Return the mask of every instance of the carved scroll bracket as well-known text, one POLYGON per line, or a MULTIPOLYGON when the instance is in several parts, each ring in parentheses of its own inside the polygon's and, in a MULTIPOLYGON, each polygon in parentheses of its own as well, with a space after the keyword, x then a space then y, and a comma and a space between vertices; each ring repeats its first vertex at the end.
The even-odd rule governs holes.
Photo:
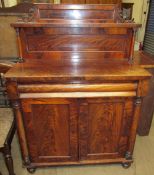
POLYGON ((121 5, 117 5, 116 12, 115 11, 116 16, 115 20, 116 18, 117 22, 124 23, 134 23, 134 18, 129 20, 126 20, 123 15, 123 11, 121 7, 121 5))
POLYGON ((31 7, 28 11, 29 12, 24 14, 17 20, 20 22, 32 22, 36 21, 36 16, 38 15, 36 15, 38 10, 37 7, 33 6, 35 7, 31 7))

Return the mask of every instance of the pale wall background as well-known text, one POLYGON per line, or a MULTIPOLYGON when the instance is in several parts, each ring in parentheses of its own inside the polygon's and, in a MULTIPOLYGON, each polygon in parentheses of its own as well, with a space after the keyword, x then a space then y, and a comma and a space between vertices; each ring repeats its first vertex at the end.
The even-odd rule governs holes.
POLYGON ((5 6, 10 7, 16 5, 17 1, 18 0, 5 0, 5 6))
POLYGON ((16 39, 16 35, 15 31, 10 25, 10 23, 16 22, 17 20, 17 16, 0 16, 0 58, 14 57, 18 57, 18 52, 16 39))

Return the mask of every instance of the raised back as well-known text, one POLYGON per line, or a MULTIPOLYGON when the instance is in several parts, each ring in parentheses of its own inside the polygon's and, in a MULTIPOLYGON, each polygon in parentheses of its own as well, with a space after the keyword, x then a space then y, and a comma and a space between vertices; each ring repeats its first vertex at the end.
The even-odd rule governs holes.
POLYGON ((78 57, 86 59, 99 57, 99 59, 104 58, 123 58, 132 59, 133 55, 134 36, 134 32, 139 25, 132 23, 122 23, 118 20, 120 20, 117 5, 65 5, 61 4, 57 5, 53 4, 35 4, 35 10, 31 10, 33 13, 23 20, 12 25, 17 29, 20 52, 20 57, 25 59, 32 58, 54 59, 55 58, 67 58, 78 57))
POLYGON ((101 20, 109 22, 114 21, 116 17, 118 6, 117 4, 103 5, 77 5, 69 4, 71 5, 61 4, 56 5, 50 4, 39 4, 40 3, 36 4, 36 6, 38 9, 38 19, 42 21, 43 20, 61 20, 59 19, 68 20, 101 20))

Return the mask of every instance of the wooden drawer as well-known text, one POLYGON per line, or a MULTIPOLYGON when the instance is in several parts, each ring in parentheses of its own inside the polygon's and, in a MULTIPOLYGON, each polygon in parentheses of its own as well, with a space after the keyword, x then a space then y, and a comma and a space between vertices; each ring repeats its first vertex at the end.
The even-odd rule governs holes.
POLYGON ((18 86, 19 92, 25 92, 23 93, 30 92, 65 92, 107 92, 114 91, 112 92, 118 91, 116 92, 123 91, 135 91, 137 88, 137 83, 104 83, 102 84, 55 84, 57 85, 51 84, 36 84, 20 85, 18 86))
POLYGON ((120 96, 124 97, 125 96, 136 96, 136 94, 137 84, 135 83, 104 83, 102 84, 59 84, 55 85, 49 84, 40 84, 34 85, 36 84, 23 85, 19 85, 18 88, 20 94, 20 98, 55 98, 59 97, 68 98, 73 98, 92 97, 103 97, 120 96))

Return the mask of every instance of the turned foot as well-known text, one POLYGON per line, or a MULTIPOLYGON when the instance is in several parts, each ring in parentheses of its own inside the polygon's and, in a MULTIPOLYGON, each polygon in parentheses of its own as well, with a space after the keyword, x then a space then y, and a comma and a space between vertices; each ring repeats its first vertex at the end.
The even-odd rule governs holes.
POLYGON ((32 174, 35 173, 36 169, 37 168, 27 168, 27 171, 32 174))
POLYGON ((129 162, 125 163, 122 163, 123 168, 127 169, 128 168, 131 166, 131 163, 129 162))

